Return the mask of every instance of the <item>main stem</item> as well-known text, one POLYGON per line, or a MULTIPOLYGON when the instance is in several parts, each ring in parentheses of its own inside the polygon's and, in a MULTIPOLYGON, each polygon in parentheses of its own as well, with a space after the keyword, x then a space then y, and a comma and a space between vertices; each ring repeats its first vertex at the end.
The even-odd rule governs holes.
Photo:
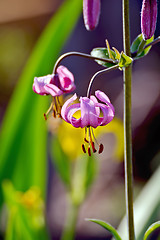
MULTIPOLYGON (((133 202, 133 182, 132 161, 132 143, 131 122, 131 87, 132 71, 132 67, 131 65, 128 67, 124 68, 123 72, 124 88, 124 142, 124 148, 125 176, 125 182, 126 204, 126 210, 128 225, 128 230, 129 240, 134 240, 134 223, 133 202)), ((130 35, 129 14, 129 0, 122 0, 123 6, 122 4, 123 14, 123 38, 124 52, 129 56, 131 55, 130 50, 130 35)))

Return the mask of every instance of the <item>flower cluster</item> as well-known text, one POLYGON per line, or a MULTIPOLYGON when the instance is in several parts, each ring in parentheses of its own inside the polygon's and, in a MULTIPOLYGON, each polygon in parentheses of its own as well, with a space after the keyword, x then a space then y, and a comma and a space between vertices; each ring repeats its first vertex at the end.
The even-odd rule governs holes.
POLYGON ((98 146, 98 153, 101 153, 103 150, 103 144, 99 144, 94 135, 93 128, 97 128, 98 126, 102 126, 106 125, 111 122, 114 116, 114 108, 109 99, 105 93, 99 90, 95 91, 95 96, 92 95, 87 97, 79 97, 79 103, 73 103, 77 99, 77 95, 75 94, 65 102, 63 106, 60 105, 59 96, 63 95, 63 94, 72 92, 75 89, 74 78, 73 74, 64 66, 60 66, 56 68, 56 73, 41 77, 35 77, 33 85, 33 91, 41 95, 50 95, 54 98, 49 109, 45 115, 44 113, 45 119, 47 119, 47 115, 52 109, 54 118, 56 116, 60 117, 70 124, 76 128, 84 128, 85 130, 84 144, 82 144, 82 149, 84 153, 88 152, 88 155, 91 156, 91 151, 96 152, 97 150, 95 146, 95 142, 98 146), (81 115, 78 119, 75 116, 75 115, 79 110, 81 115), (85 150, 87 146, 87 151, 85 150))

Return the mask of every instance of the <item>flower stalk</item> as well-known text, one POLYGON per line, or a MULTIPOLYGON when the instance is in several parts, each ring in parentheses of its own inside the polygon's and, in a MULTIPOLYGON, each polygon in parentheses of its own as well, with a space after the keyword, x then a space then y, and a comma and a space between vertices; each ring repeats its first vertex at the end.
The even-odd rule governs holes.
MULTIPOLYGON (((126 210, 128 226, 128 239, 130 240, 134 240, 134 224, 133 203, 133 180, 132 159, 132 143, 131 122, 131 87, 132 71, 132 67, 130 64, 129 66, 123 69, 124 95, 124 147, 125 177, 125 182, 126 204, 126 210)), ((124 0, 122 1, 123 17, 123 41, 124 51, 127 56, 131 56, 130 49, 130 35, 129 14, 129 0, 124 0)))
POLYGON ((71 56, 75 56, 82 57, 94 60, 100 60, 104 62, 111 63, 115 63, 117 62, 111 59, 101 58, 93 56, 88 54, 77 52, 69 52, 67 53, 66 53, 60 56, 56 62, 54 66, 53 73, 56 73, 56 71, 58 67, 62 60, 66 58, 67 57, 71 56))

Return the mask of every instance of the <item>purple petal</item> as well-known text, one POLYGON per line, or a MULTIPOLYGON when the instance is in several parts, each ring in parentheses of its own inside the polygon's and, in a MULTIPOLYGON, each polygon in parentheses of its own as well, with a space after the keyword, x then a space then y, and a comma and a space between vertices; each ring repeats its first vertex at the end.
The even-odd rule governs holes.
POLYGON ((101 101, 105 103, 112 109, 113 113, 115 112, 113 105, 110 103, 110 100, 107 95, 103 92, 99 90, 98 89, 95 93, 96 97, 101 101))
POLYGON ((142 6, 141 17, 141 28, 144 40, 150 39, 154 34, 156 28, 157 14, 157 0, 143 0, 142 6))
POLYGON ((70 120, 68 118, 68 108, 71 103, 77 99, 77 97, 76 93, 64 103, 61 110, 61 115, 63 119, 69 123, 70 123, 70 120))
POLYGON ((95 128, 98 126, 98 118, 95 106, 95 103, 90 99, 86 97, 81 97, 80 99, 81 115, 81 126, 82 128, 86 126, 91 126, 95 128))
POLYGON ((100 11, 100 0, 83 0, 83 13, 84 21, 86 29, 90 31, 95 29, 95 28, 97 25, 99 21, 100 11))
POLYGON ((103 113, 103 117, 99 117, 98 120, 99 125, 100 125, 102 126, 107 124, 113 120, 114 116, 114 111, 108 106, 101 103, 98 103, 97 106, 99 106, 103 113))
POLYGON ((61 90, 68 93, 73 91, 75 89, 74 78, 73 74, 65 67, 63 66, 59 66, 57 69, 57 73, 59 78, 59 82, 61 90))
POLYGON ((56 86, 52 84, 46 84, 48 85, 44 86, 44 88, 47 93, 48 94, 49 94, 54 97, 58 96, 63 95, 63 91, 62 91, 56 86))
POLYGON ((44 87, 51 82, 51 81, 53 77, 53 75, 46 75, 48 76, 36 77, 34 78, 33 89, 34 92, 41 95, 47 95, 49 94, 45 89, 44 87))

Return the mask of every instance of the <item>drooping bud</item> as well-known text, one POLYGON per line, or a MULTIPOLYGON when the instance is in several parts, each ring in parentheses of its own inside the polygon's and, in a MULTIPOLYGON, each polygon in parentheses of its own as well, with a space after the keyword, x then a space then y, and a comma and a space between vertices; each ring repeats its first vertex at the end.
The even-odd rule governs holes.
POLYGON ((84 21, 86 29, 90 31, 95 29, 95 28, 97 25, 99 21, 100 11, 100 0, 83 0, 83 13, 84 21))
POLYGON ((144 40, 150 39, 154 34, 156 28, 157 14, 157 0, 143 0, 142 6, 141 17, 141 29, 143 36, 144 40))

